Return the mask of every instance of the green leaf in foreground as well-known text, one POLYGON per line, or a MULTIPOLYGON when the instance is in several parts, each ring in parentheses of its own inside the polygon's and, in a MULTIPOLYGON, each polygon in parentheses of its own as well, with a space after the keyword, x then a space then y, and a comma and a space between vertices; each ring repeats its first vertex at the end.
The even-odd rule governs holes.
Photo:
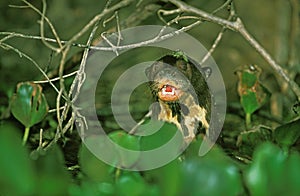
POLYGON ((116 157, 116 164, 117 162, 119 167, 120 166, 128 167, 134 164, 139 158, 140 152, 139 153, 140 147, 140 138, 136 136, 132 135, 129 134, 124 131, 120 130, 121 131, 115 131, 111 133, 108 135, 111 140, 118 146, 116 157), (130 154, 125 151, 129 150, 130 154))
POLYGON ((274 132, 274 137, 277 143, 282 146, 285 147, 289 147, 293 145, 299 138, 300 134, 300 119, 298 119, 291 122, 281 126, 277 127, 274 132))
POLYGON ((249 168, 246 172, 245 179, 248 189, 253 196, 258 196, 262 195, 266 196, 281 195, 287 195, 291 196, 295 195, 299 195, 300 189, 300 181, 299 177, 300 169, 300 157, 299 153, 295 152, 290 154, 271 143, 265 143, 256 150, 253 157, 253 161, 249 168))
POLYGON ((74 184, 71 185, 69 189, 69 196, 95 196, 93 195, 100 196, 114 196, 116 195, 115 191, 116 191, 115 185, 111 183, 107 183, 105 182, 99 183, 87 180, 83 181, 82 181, 80 185, 74 184))
POLYGON ((186 195, 184 194, 189 193, 188 195, 240 195, 243 193, 243 187, 241 179, 240 171, 236 164, 231 161, 220 149, 215 147, 202 157, 191 156, 197 152, 195 147, 200 145, 197 142, 191 145, 195 145, 194 146, 191 152, 189 152, 188 156, 183 162, 181 170, 183 175, 180 183, 181 189, 180 195, 186 195))
MULTIPOLYGON (((148 150, 152 150, 160 147, 165 144, 173 138, 178 130, 178 129, 174 124, 168 123, 164 123, 162 127, 160 127, 157 131, 150 135, 145 136, 141 138, 141 150, 147 151, 148 150)), ((155 124, 161 124, 160 121, 154 121, 152 126, 154 130, 158 128, 155 124)), ((183 141, 178 140, 179 144, 183 141)), ((177 147, 178 149, 178 144, 177 147)))
POLYGON ((28 152, 21 145, 20 137, 13 126, 8 124, 4 124, 0 126, 0 155, 1 159, 0 164, 0 195, 34 195, 36 178, 34 171, 32 162, 28 159, 28 152))
POLYGON ((84 144, 87 146, 83 146, 81 152, 82 156, 86 156, 86 158, 81 158, 81 163, 83 168, 87 166, 87 171, 91 176, 95 176, 97 178, 101 178, 100 174, 94 173, 92 167, 97 171, 102 171, 111 166, 122 168, 128 168, 135 164, 139 158, 140 154, 140 144, 139 137, 129 134, 122 130, 117 131, 113 131, 107 135, 93 135, 85 139, 84 144), (93 165, 98 163, 99 167, 93 165), (94 164, 90 164, 90 162, 94 162, 94 164), (104 163, 110 164, 110 166, 104 163), (104 162, 100 161, 103 160, 104 162))
POLYGON ((63 155, 61 149, 56 145, 54 145, 46 151, 42 150, 38 151, 36 155, 37 157, 35 163, 36 172, 38 176, 38 178, 35 189, 38 191, 38 195, 48 196, 57 195, 67 195, 68 191, 68 186, 70 185, 71 179, 64 165, 65 163, 63 155))
POLYGON ((129 196, 134 196, 145 195, 148 191, 148 196, 149 194, 148 189, 146 189, 147 185, 141 175, 137 172, 126 172, 119 177, 116 182, 116 186, 118 193, 118 195, 129 196))
MULTIPOLYGON (((88 177, 91 182, 113 182, 114 178, 114 176, 112 172, 112 167, 109 165, 105 163, 98 158, 89 150, 85 144, 82 144, 81 148, 79 152, 79 162, 82 172, 88 177)), ((87 142, 97 142, 95 141, 91 141, 98 138, 87 138, 90 140, 87 142)))
POLYGON ((181 163, 179 159, 175 159, 175 160, 169 163, 168 164, 156 169, 150 170, 144 172, 144 177, 148 180, 146 181, 155 182, 158 187, 159 187, 159 191, 160 195, 169 196, 177 195, 181 187, 180 186, 182 182, 182 174, 180 169, 181 163))

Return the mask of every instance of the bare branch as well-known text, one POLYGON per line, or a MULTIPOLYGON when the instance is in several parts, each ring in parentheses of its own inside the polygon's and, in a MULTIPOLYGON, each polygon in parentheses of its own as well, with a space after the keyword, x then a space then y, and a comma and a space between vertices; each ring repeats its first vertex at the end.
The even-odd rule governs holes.
POLYGON ((5 43, 1 43, 0 41, 0 47, 3 47, 4 49, 8 49, 13 51, 17 53, 20 57, 24 57, 29 60, 29 61, 33 63, 33 64, 42 74, 47 80, 49 83, 58 94, 59 92, 59 91, 49 78, 47 75, 42 69, 38 63, 31 58, 31 57, 17 49, 12 46, 5 43))
MULTIPOLYGON (((39 84, 53 82, 60 80, 60 78, 58 77, 56 78, 55 78, 47 80, 33 81, 33 83, 39 84)), ((77 74, 78 71, 74 71, 74 72, 67 74, 63 75, 63 78, 67 78, 72 76, 76 74, 77 74)))
MULTIPOLYGON (((217 36, 217 37, 214 42, 213 44, 207 53, 202 59, 200 63, 200 65, 203 65, 206 61, 212 54, 215 50, 219 44, 227 28, 225 27, 223 27, 217 36)), ((231 21, 234 16, 235 16, 235 12, 232 4, 231 6, 230 13, 227 20, 230 21, 231 21)), ((214 13, 218 11, 222 8, 224 8, 224 7, 229 5, 230 2, 231 4, 231 0, 230 0, 226 2, 225 3, 222 7, 217 9, 217 10, 212 13, 214 13)))
POLYGON ((115 11, 123 7, 127 6, 131 3, 137 1, 135 0, 124 0, 109 8, 104 9, 101 13, 97 15, 91 20, 90 21, 87 25, 82 28, 82 30, 75 35, 66 43, 64 47, 72 45, 73 41, 74 42, 91 28, 94 24, 100 20, 106 15, 115 11))
POLYGON ((53 25, 49 19, 45 16, 46 7, 46 3, 45 0, 43 0, 43 10, 42 12, 26 0, 22 0, 25 4, 41 16, 41 24, 40 28, 42 40, 44 44, 53 50, 57 52, 58 52, 58 49, 48 44, 44 38, 44 20, 46 21, 50 28, 53 34, 56 39, 56 43, 58 43, 60 49, 62 46, 62 45, 59 37, 53 25))

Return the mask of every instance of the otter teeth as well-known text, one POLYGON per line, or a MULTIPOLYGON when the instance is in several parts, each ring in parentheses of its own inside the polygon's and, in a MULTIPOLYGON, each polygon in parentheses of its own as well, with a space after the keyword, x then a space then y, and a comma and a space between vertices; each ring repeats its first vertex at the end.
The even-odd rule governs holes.
MULTIPOLYGON (((173 87, 170 88, 172 89, 170 92, 169 89, 167 90, 167 86, 164 86, 162 89, 162 94, 165 95, 175 95, 175 88, 173 87)), ((169 88, 171 87, 168 87, 169 88)))

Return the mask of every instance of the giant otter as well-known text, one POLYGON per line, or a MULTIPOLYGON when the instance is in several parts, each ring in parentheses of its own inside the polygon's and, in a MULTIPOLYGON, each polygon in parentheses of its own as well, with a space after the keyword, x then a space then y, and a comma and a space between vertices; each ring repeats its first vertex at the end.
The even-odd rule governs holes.
POLYGON ((146 74, 149 80, 150 86, 153 96, 158 103, 153 105, 152 114, 156 119, 172 123, 176 125, 182 133, 185 141, 191 141, 197 132, 201 127, 205 128, 207 136, 208 134, 211 105, 211 95, 206 80, 209 76, 211 72, 211 69, 207 67, 201 68, 199 64, 181 52, 174 52, 173 54, 169 54, 162 57, 146 69, 146 74))

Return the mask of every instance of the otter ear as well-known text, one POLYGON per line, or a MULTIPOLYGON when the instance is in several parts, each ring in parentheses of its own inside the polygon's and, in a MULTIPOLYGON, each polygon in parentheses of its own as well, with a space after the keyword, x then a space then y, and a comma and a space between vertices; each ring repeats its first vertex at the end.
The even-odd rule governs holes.
POLYGON ((152 66, 148 67, 145 69, 145 73, 147 78, 150 79, 153 77, 152 75, 151 68, 151 67, 152 66))
POLYGON ((201 68, 203 73, 205 77, 205 79, 209 78, 212 73, 212 69, 209 67, 203 67, 201 68))
POLYGON ((204 75, 205 79, 208 79, 210 76, 212 72, 212 69, 209 67, 203 67, 201 66, 200 65, 198 62, 189 57, 188 58, 188 59, 191 63, 197 67, 199 67, 199 68, 201 67, 201 70, 202 74, 204 75))
POLYGON ((147 77, 149 80, 153 80, 154 77, 157 72, 163 67, 164 63, 160 61, 157 61, 150 66, 145 69, 145 73, 147 77))

